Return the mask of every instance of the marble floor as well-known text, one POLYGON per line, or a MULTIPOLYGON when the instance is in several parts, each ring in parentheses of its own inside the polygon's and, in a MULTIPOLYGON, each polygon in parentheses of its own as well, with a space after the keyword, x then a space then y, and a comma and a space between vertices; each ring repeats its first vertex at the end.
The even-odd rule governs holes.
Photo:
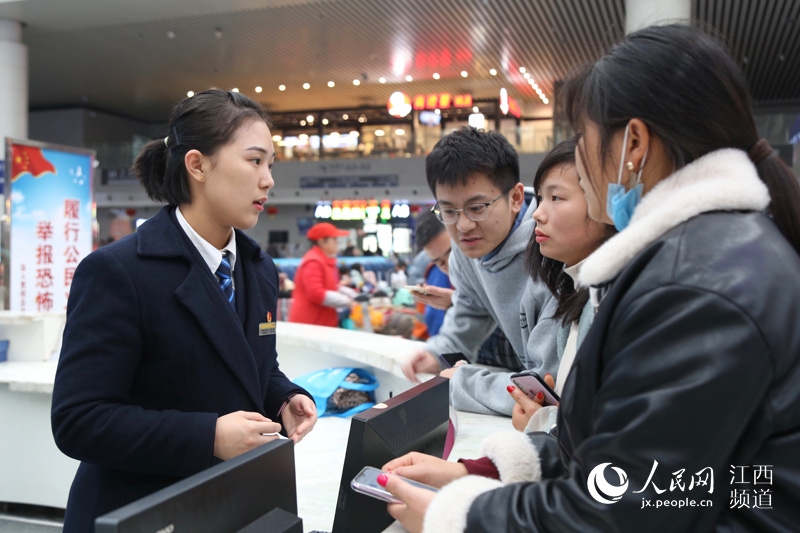
POLYGON ((0 533, 60 533, 62 530, 62 522, 58 521, 35 519, 23 516, 11 515, 0 513, 0 533))
POLYGON ((62 532, 63 516, 63 510, 18 504, 0 504, 0 533, 58 533, 62 532))

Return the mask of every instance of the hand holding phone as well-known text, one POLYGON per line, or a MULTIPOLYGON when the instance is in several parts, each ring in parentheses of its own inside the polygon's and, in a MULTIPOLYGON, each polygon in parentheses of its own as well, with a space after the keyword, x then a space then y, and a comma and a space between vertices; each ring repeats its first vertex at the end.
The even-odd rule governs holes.
POLYGON ((458 361, 464 361, 468 363, 469 361, 463 353, 459 352, 449 353, 441 354, 440 358, 446 363, 447 367, 451 368, 455 366, 458 361))
POLYGON ((544 397, 544 401, 543 405, 550 405, 555 406, 559 404, 560 400, 559 396, 552 389, 536 372, 530 371, 519 373, 511 375, 511 380, 517 388, 518 388, 530 398, 534 400, 539 392, 543 393, 544 397))
MULTIPOLYGON (((386 474, 379 469, 371 466, 367 466, 362 469, 350 483, 352 489, 358 492, 389 503, 404 503, 393 495, 385 488, 378 484, 377 479, 378 475, 386 474)), ((426 489, 438 493, 437 489, 429 486, 400 476, 395 476, 417 487, 426 489)))
POLYGON ((414 292, 417 292, 424 295, 428 295, 431 294, 426 291, 425 291, 423 287, 419 285, 407 285, 403 287, 407 290, 414 292))

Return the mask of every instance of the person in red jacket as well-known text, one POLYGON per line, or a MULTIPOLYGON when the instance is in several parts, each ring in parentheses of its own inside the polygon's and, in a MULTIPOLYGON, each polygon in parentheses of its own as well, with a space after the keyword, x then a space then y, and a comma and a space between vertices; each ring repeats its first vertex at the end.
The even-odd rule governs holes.
POLYGON ((332 224, 325 222, 311 226, 306 235, 313 243, 311 249, 304 255, 295 275, 294 281, 293 302, 289 315, 289 321, 294 322, 335 327, 340 323, 336 308, 349 306, 355 293, 349 288, 340 286, 336 257, 338 250, 337 238, 349 235, 347 231, 339 230, 332 224))

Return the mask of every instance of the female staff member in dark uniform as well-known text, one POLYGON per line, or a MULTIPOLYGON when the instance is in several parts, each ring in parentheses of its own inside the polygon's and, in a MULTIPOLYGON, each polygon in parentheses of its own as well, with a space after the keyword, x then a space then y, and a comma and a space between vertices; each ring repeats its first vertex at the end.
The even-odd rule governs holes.
POLYGON ((92 531, 95 518, 219 462, 236 456, 275 439, 278 430, 298 442, 316 424, 316 407, 306 391, 292 383, 279 369, 275 349, 275 321, 278 286, 277 268, 241 230, 255 225, 274 183, 271 173, 274 151, 266 114, 256 103, 237 93, 209 89, 179 103, 173 113, 167 138, 147 144, 133 166, 151 198, 169 204, 130 236, 98 250, 82 261, 74 276, 53 399, 52 423, 56 444, 66 454, 81 461, 68 500, 64 532, 92 531))

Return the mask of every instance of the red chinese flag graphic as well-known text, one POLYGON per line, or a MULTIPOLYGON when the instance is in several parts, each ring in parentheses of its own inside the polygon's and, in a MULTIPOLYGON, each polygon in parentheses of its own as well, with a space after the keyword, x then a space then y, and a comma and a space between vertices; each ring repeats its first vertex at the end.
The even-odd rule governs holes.
POLYGON ((13 145, 11 172, 11 181, 12 183, 24 174, 29 173, 35 178, 41 177, 45 173, 50 172, 55 174, 56 169, 49 161, 44 158, 41 148, 19 145, 13 145))

